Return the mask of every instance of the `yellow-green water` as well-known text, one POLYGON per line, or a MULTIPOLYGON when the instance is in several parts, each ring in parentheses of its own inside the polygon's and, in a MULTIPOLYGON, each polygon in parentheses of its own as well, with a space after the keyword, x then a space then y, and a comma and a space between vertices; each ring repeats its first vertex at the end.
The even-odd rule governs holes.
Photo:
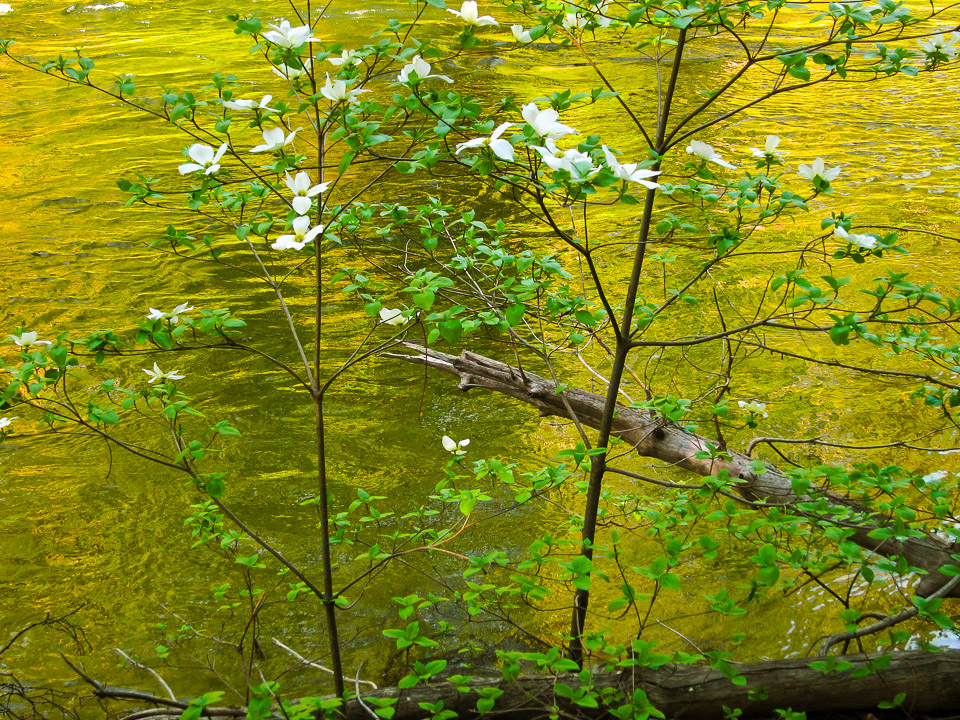
MULTIPOLYGON (((26 326, 47 335, 65 328, 129 327, 152 307, 167 308, 185 300, 202 307, 228 306, 245 319, 256 342, 290 352, 268 291, 235 272, 162 256, 144 247, 170 223, 187 222, 173 213, 126 208, 114 180, 141 172, 174 182, 184 141, 175 133, 84 89, 68 88, 4 62, 0 64, 0 268, 0 331, 26 326)), ((215 636, 230 613, 216 613, 211 587, 237 578, 192 542, 182 523, 195 494, 176 477, 68 435, 53 444, 13 438, 0 448, 0 637, 44 614, 75 609, 93 649, 83 660, 91 672, 115 684, 143 684, 145 679, 116 668, 115 646, 153 662, 152 648, 182 619, 215 636)), ((881 88, 844 86, 791 95, 751 110, 706 137, 729 159, 739 161, 771 131, 783 136, 790 167, 821 155, 845 171, 826 207, 858 213, 862 222, 919 226, 960 235, 960 128, 956 120, 956 78, 945 71, 923 80, 893 79, 881 88)), ((569 444, 573 435, 503 397, 458 394, 448 377, 428 377, 411 366, 378 360, 361 366, 328 397, 331 469, 336 502, 365 487, 408 509, 429 495, 447 459, 438 441, 442 434, 472 438, 471 457, 545 458, 569 444)), ((320 576, 314 512, 298 503, 316 491, 311 404, 260 361, 225 355, 176 360, 187 378, 215 378, 189 387, 202 409, 242 430, 219 460, 232 477, 230 500, 242 516, 316 576, 320 576)), ((223 17, 237 6, 219 2, 125 3, 121 8, 50 2, 19 5, 0 19, 0 35, 19 38, 14 52, 46 57, 82 46, 104 73, 134 72, 144 93, 161 86, 202 87, 214 70, 232 71, 248 83, 244 97, 280 91, 276 78, 261 70, 247 71, 248 47, 223 17)), ((770 358, 747 365, 738 382, 738 396, 765 398, 772 413, 761 433, 805 437, 835 430, 834 439, 883 442, 923 431, 936 423, 907 398, 909 388, 770 358)), ((460 64, 443 70, 489 101, 514 92, 522 101, 573 84, 597 85, 578 56, 546 46, 507 54, 505 64, 460 64)), ((381 579, 345 620, 349 664, 376 678, 393 663, 379 631, 394 621, 390 597, 425 591, 419 578, 398 570, 381 579)), ((801 653, 835 620, 792 607, 816 608, 820 600, 810 592, 758 607, 749 619, 743 658, 801 653)), ((318 32, 354 47, 389 17, 410 13, 404 4, 343 3, 318 32)), ((960 284, 955 243, 912 237, 903 243, 913 254, 891 265, 947 287, 960 284)), ((323 653, 322 621, 315 605, 266 612, 263 639, 275 636, 306 653, 323 653)), ((56 654, 69 646, 51 633, 37 632, 2 659, 29 680, 69 678, 56 654)), ((628 153, 638 151, 639 139, 620 125, 612 102, 572 114, 568 121, 628 153)), ((358 308, 335 295, 324 307, 331 365, 366 327, 358 308)), ((681 112, 729 71, 731 55, 722 47, 686 67, 680 83, 681 112)), ((546 511, 523 515, 523 534, 510 525, 471 540, 473 554, 514 547, 557 524, 558 516, 546 511)), ((614 76, 635 103, 652 96, 656 81, 652 63, 610 46, 614 76)), ((692 397, 703 379, 669 355, 661 363, 657 391, 692 397)), ((414 186, 394 176, 381 185, 385 199, 408 202, 426 192, 460 203, 457 186, 414 186)), ((723 273, 721 284, 748 297, 771 269, 741 262, 723 273)), ((685 568, 689 578, 702 587, 736 582, 748 570, 730 559, 721 578, 714 565, 685 568)), ((635 216, 596 211, 594 232, 618 240, 635 229, 635 216)), ((926 471, 952 467, 949 458, 924 459, 889 450, 879 460, 913 464, 926 471)), ((170 671, 184 695, 210 687, 208 674, 170 671)), ((677 625, 708 646, 715 631, 710 617, 677 625)), ((630 252, 604 254, 604 271, 622 277, 630 252)), ((247 2, 243 8, 273 19, 286 11, 280 3, 247 2)), ((836 463, 861 459, 855 452, 823 450, 806 457, 836 463)), ((765 231, 779 245, 811 229, 804 225, 765 231)), ((481 210, 491 217, 514 212, 501 201, 484 194, 481 210)), ((310 284, 306 277, 292 298, 299 319, 308 321, 304 295, 310 284)), ((429 32, 441 38, 456 27, 439 13, 429 32)), ((120 382, 133 382, 141 370, 128 362, 117 369, 120 382)), ((662 606, 662 620, 686 614, 687 595, 674 607, 662 606)), ((667 327, 698 321, 698 310, 689 308, 667 327)), ((653 275, 643 291, 655 298, 661 279, 653 275)), ((294 693, 323 678, 319 675, 298 680, 294 693)), ((682 250, 678 267, 692 267, 695 258, 682 250)), ((818 343, 814 349, 825 356, 836 351, 818 343)), ((745 430, 731 440, 746 442, 752 433, 745 430)), ((562 629, 543 620, 543 632, 562 629)))

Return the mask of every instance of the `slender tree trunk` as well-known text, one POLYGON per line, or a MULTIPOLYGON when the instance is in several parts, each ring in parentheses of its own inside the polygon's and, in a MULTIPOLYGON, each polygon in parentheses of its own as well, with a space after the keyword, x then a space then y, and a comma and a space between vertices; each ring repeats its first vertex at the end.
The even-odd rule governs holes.
POLYGON ((329 646, 331 654, 331 668, 333 672, 336 694, 340 697, 344 697, 345 689, 339 640, 333 581, 330 536, 328 487, 325 457, 324 419, 322 407, 323 395, 317 398, 317 428, 319 497, 319 502, 324 594, 323 603, 325 612, 329 646))
MULTIPOLYGON (((622 376, 630 349, 630 340, 635 308, 656 197, 656 189, 650 189, 646 192, 644 208, 630 279, 625 297, 622 316, 617 324, 615 352, 610 374, 608 388, 598 428, 597 448, 607 449, 617 408, 622 376)), ((591 456, 590 475, 584 512, 581 555, 592 562, 598 510, 606 467, 606 453, 591 456)), ((658 121, 655 150, 662 155, 668 120, 686 41, 686 27, 680 31, 674 54, 669 83, 664 96, 658 121)), ((575 590, 571 623, 569 655, 580 666, 583 662, 582 635, 584 631, 589 603, 589 588, 575 590)), ((651 169, 660 170, 659 162, 651 169)))
MULTIPOLYGON (((312 390, 315 403, 316 438, 317 447, 319 507, 322 557, 324 580, 324 597, 322 601, 324 606, 336 696, 345 697, 345 690, 333 584, 329 518, 329 495, 325 440, 325 420, 323 410, 324 395, 321 389, 321 367, 323 282, 322 234, 314 240, 315 262, 314 353, 314 380, 312 390)), ((322 184, 324 180, 324 171, 326 132, 321 120, 319 109, 315 107, 315 117, 318 135, 317 163, 318 183, 322 184)), ((325 203, 321 196, 317 201, 316 223, 321 226, 325 203)), ((316 76, 311 73, 310 78, 313 94, 317 92, 316 76)), ((310 6, 308 2, 307 23, 312 27, 310 6)))

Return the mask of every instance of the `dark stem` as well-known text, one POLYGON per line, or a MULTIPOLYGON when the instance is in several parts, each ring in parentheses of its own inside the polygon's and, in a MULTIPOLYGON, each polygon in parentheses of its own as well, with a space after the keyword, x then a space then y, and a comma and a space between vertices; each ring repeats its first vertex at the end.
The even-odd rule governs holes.
MULTIPOLYGON (((631 347, 630 332, 651 222, 656 191, 651 189, 646 192, 643 217, 629 285, 627 290, 622 318, 616 340, 616 347, 604 404, 597 443, 597 448, 608 448, 623 373, 631 347)), ((590 475, 584 512, 581 555, 592 562, 598 511, 606 465, 606 454, 591 455, 590 475)), ((582 638, 589 602, 589 590, 579 589, 575 591, 571 625, 569 655, 581 668, 583 663, 583 651, 582 638)), ((670 78, 657 128, 656 151, 661 154, 672 99, 674 95, 686 38, 686 29, 682 29, 679 34, 670 78)), ((658 162, 653 169, 660 169, 658 162)))
POLYGON ((336 614, 336 605, 333 585, 329 517, 328 489, 325 450, 324 421, 322 405, 323 395, 318 393, 316 400, 317 455, 318 459, 319 502, 324 592, 323 601, 327 623, 328 639, 331 655, 331 663, 334 676, 335 690, 338 697, 345 697, 345 687, 342 666, 336 614))

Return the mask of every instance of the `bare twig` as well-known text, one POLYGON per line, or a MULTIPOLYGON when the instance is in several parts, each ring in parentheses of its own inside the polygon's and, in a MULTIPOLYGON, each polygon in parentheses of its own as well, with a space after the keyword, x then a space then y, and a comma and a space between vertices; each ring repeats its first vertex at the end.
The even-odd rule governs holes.
MULTIPOLYGON (((913 605, 899 613, 885 617, 877 622, 854 631, 834 634, 823 640, 818 649, 819 655, 826 655, 832 646, 846 641, 863 637, 874 634, 905 621, 916 616, 920 610, 919 606, 913 605)), ((956 575, 938 590, 930 595, 925 599, 930 600, 944 597, 960 584, 960 575, 956 575)))
POLYGON ((142 664, 135 660, 118 648, 112 649, 127 661, 133 667, 146 672, 153 677, 166 693, 170 700, 176 701, 178 699, 169 686, 159 674, 151 668, 142 664))
MULTIPOLYGON (((284 644, 276 638, 272 638, 272 642, 277 646, 301 662, 304 666, 308 666, 322 671, 329 674, 333 674, 333 670, 324 666, 309 660, 294 650, 284 644)), ((368 686, 375 690, 379 688, 374 682, 358 679, 354 681, 368 686)), ((359 668, 358 673, 359 676, 359 668)))

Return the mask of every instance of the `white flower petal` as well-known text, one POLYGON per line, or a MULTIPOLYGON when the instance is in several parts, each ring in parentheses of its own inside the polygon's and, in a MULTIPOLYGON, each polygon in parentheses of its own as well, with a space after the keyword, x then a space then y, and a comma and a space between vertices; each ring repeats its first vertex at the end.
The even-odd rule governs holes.
POLYGON ((301 216, 305 215, 310 212, 312 205, 312 199, 306 196, 297 196, 292 199, 293 209, 301 216))

